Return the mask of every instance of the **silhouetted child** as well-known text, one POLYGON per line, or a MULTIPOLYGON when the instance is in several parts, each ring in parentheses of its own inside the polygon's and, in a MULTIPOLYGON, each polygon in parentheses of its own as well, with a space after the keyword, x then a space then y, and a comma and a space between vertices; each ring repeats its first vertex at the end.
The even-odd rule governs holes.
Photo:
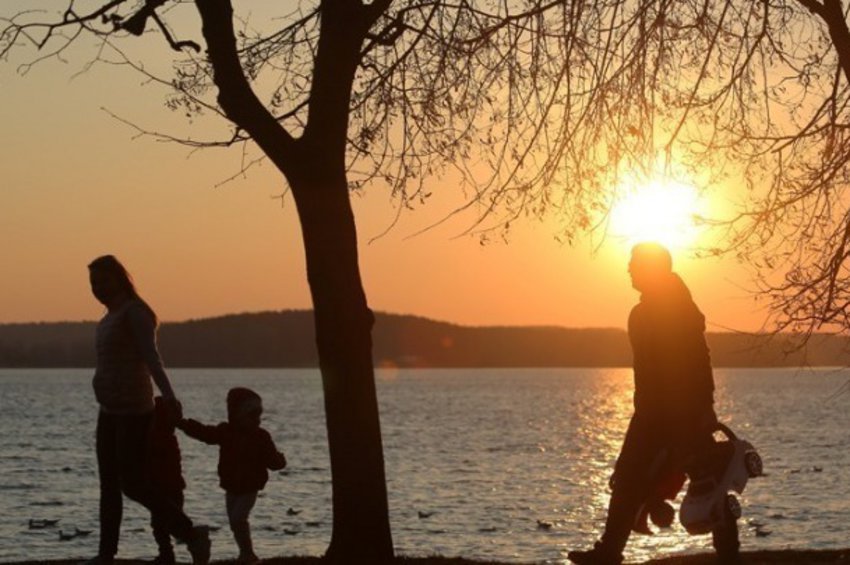
POLYGON ((228 421, 215 426, 205 425, 191 419, 185 419, 177 426, 186 434, 203 442, 220 446, 218 469, 220 484, 226 494, 226 507, 230 526, 239 550, 238 562, 245 564, 257 563, 258 559, 253 550, 248 517, 256 501, 258 493, 265 485, 268 479, 268 470, 278 470, 286 467, 286 458, 277 449, 269 433, 260 427, 262 408, 261 396, 249 389, 238 387, 230 390, 227 396, 228 421))
MULTIPOLYGON (((153 488, 164 495, 173 505, 183 510, 185 482, 182 475, 180 448, 175 433, 175 420, 168 406, 162 397, 156 397, 153 420, 149 430, 148 441, 148 473, 153 488)), ((158 546, 158 555, 154 562, 157 565, 174 565, 176 560, 167 525, 161 523, 152 516, 151 523, 154 537, 158 546)))

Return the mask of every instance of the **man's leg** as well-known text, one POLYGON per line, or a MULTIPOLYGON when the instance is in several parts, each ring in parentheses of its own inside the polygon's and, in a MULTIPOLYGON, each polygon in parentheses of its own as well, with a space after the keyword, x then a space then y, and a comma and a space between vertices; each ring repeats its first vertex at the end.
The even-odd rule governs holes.
POLYGON ((626 545, 639 511, 646 497, 646 492, 639 490, 636 482, 621 477, 614 485, 609 505, 604 532, 591 550, 569 552, 568 557, 571 561, 580 565, 619 565, 623 559, 622 553, 626 545))
POLYGON ((653 430, 634 416, 628 428, 617 464, 604 532, 600 539, 591 551, 573 551, 567 555, 574 563, 600 565, 617 564, 622 561, 622 555, 641 507, 654 487, 659 474, 667 460, 666 450, 662 449, 653 430))
POLYGON ((717 554, 718 562, 723 565, 730 565, 739 563, 739 548, 740 548, 738 527, 736 518, 728 509, 724 509, 724 519, 712 531, 712 544, 717 554))

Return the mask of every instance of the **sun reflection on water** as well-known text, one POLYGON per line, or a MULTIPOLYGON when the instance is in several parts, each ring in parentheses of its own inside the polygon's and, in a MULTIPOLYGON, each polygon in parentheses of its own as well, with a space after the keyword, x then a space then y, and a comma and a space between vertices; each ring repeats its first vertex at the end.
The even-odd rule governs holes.
MULTIPOLYGON (((583 492, 573 493, 571 499, 579 502, 564 512, 563 522, 577 525, 585 542, 577 547, 589 548, 602 534, 610 498, 609 482, 633 409, 633 388, 630 369, 612 369, 594 383, 595 390, 592 398, 588 398, 571 407, 578 418, 577 434, 582 440, 581 454, 573 460, 579 462, 569 475, 580 466, 584 476, 574 476, 573 480, 583 492)), ((663 555, 703 550, 709 547, 710 537, 695 537, 686 535, 676 523, 673 527, 663 530, 653 526, 654 534, 650 535, 633 533, 624 553, 627 562, 644 561, 663 555)), ((559 548, 563 559, 549 562, 567 564, 566 553, 577 546, 573 545, 564 544, 559 548)), ((673 503, 677 513, 682 497, 681 493, 673 503)), ((575 457, 576 453, 569 453, 567 457, 575 457)))
MULTIPOLYGON (((611 369, 598 376, 592 384, 590 394, 565 410, 572 410, 576 420, 576 435, 583 439, 573 449, 579 451, 565 454, 565 464, 570 467, 568 475, 577 486, 575 492, 569 492, 570 507, 565 511, 564 520, 579 527, 588 547, 601 535, 610 496, 608 484, 632 410, 632 391, 630 371, 622 369, 611 369)), ((563 555, 575 547, 565 546, 560 549, 563 555)))

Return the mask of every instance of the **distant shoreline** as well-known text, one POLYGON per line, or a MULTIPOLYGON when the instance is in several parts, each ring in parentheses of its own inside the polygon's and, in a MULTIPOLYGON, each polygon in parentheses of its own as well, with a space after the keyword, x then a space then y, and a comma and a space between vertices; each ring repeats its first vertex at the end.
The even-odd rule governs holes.
MULTIPOLYGON (((463 326, 420 317, 376 312, 373 333, 373 355, 376 367, 401 368, 616 368, 631 366, 631 351, 626 330, 614 328, 572 328, 548 326, 503 326, 479 327, 463 326)), ((160 350, 168 366, 176 368, 314 368, 318 366, 312 310, 284 311, 237 314, 182 322, 164 322, 159 329, 160 350)), ((715 368, 802 367, 850 367, 850 337, 822 334, 812 336, 806 348, 801 348, 797 337, 786 334, 747 334, 709 331, 706 335, 715 368)), ((32 323, 0 324, 0 368, 88 368, 94 366, 94 322, 44 322, 32 323)))

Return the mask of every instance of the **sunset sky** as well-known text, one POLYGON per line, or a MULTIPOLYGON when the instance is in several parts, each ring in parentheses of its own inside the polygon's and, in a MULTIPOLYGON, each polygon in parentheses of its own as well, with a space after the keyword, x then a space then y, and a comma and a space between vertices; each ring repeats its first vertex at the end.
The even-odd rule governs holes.
MULTIPOLYGON (((310 307, 299 229, 293 203, 276 198, 284 189, 282 177, 267 163, 234 182, 216 186, 239 170, 241 154, 239 148, 190 154, 187 148, 135 137, 134 130, 109 115, 109 111, 144 127, 179 134, 184 120, 164 107, 162 91, 142 85, 142 78, 129 71, 101 66, 74 78, 85 62, 84 58, 44 62, 22 77, 16 65, 35 53, 31 50, 0 64, 0 124, 2 187, 0 194, 0 254, 4 270, 0 282, 0 322, 91 320, 102 316, 102 307, 89 295, 86 264, 97 255, 114 252, 133 273, 140 291, 166 322, 248 311, 310 307)), ((461 201, 451 178, 429 180, 435 201, 405 216, 388 234, 369 242, 391 223, 396 210, 384 188, 374 186, 353 200, 359 229, 362 273, 372 309, 413 314, 469 325, 538 325, 623 327, 631 305, 637 300, 626 273, 628 244, 610 237, 594 252, 595 242, 584 241, 572 248, 554 241, 555 223, 530 221, 515 227, 508 243, 480 244, 478 238, 462 235, 474 218, 464 215, 416 236, 421 229, 437 221, 461 201)), ((709 329, 758 330, 765 316, 749 292, 750 276, 731 259, 692 261, 686 251, 678 251, 674 260, 709 321, 709 329)), ((723 197, 715 193, 704 204, 715 210, 724 207, 723 197)), ((164 45, 150 57, 170 55, 164 45)))

